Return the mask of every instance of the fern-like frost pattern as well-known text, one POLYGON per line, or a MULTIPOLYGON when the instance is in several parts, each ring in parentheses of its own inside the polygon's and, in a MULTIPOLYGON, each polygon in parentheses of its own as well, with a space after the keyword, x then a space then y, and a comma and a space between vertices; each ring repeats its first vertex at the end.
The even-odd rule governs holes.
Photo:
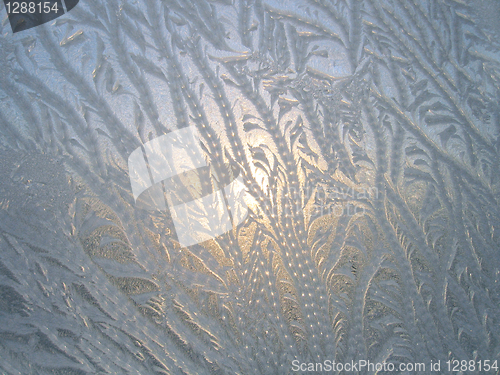
POLYGON ((499 4, 493 0, 236 0, 98 1, 82 0, 69 13, 37 28, 11 34, 5 9, 1 9, 0 66, 0 373, 10 374, 291 374, 293 361, 350 363, 361 360, 399 364, 500 360, 500 51, 499 4), (145 157, 155 143, 191 128, 197 131, 202 160, 167 183, 164 170, 149 169, 145 157), (211 233, 221 211, 234 224, 194 242, 182 241, 172 202, 192 202, 225 186, 237 176, 240 188, 227 199, 209 206, 191 205, 186 215, 199 215, 197 231, 211 233), (193 180, 186 171, 200 166, 197 177, 193 180), (152 199, 153 205, 140 205, 142 199, 152 199))

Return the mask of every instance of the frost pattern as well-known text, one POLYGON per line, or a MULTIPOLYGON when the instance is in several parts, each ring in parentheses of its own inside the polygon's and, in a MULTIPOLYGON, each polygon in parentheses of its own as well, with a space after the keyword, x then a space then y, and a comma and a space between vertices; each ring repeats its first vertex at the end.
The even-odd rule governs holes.
POLYGON ((51 24, 12 35, 4 19, 0 40, 0 370, 7 374, 288 374, 294 358, 303 362, 331 360, 405 363, 500 358, 500 225, 499 214, 500 79, 499 4, 493 0, 310 0, 277 2, 257 0, 81 1, 70 13, 51 24), (186 248, 178 246, 170 213, 136 208, 128 174, 127 159, 131 152, 157 137, 188 126, 196 126, 203 139, 204 155, 212 165, 230 165, 239 172, 252 196, 248 217, 239 227, 214 240, 186 248))

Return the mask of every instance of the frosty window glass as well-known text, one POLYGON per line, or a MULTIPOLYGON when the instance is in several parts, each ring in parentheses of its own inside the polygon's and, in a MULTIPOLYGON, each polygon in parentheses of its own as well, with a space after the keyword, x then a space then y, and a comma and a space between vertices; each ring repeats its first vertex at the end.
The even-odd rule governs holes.
MULTIPOLYGON (((65 14, 41 18, 38 25, 17 29, 11 23, 15 1, 1 3, 0 62, 0 372, 7 374, 271 374, 315 373, 360 374, 499 373, 500 344, 500 158, 500 3, 494 0, 102 0, 58 1, 65 14)), ((17 1, 19 12, 44 9, 41 1, 17 1)))

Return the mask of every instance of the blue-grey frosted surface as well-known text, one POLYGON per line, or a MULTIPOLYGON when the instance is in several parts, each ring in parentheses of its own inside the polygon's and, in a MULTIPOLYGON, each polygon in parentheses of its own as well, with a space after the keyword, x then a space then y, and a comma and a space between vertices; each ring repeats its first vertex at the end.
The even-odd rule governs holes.
POLYGON ((83 0, 69 13, 39 27, 13 34, 3 7, 0 37, 0 374, 293 374, 292 361, 348 363, 361 360, 402 364, 457 360, 492 361, 500 358, 500 110, 500 2, 493 0, 171 0, 83 0), (181 247, 169 212, 134 201, 127 162, 130 154, 158 136, 189 126, 199 131, 207 164, 228 165, 245 180, 249 213, 245 221, 225 234, 191 247, 181 247))

